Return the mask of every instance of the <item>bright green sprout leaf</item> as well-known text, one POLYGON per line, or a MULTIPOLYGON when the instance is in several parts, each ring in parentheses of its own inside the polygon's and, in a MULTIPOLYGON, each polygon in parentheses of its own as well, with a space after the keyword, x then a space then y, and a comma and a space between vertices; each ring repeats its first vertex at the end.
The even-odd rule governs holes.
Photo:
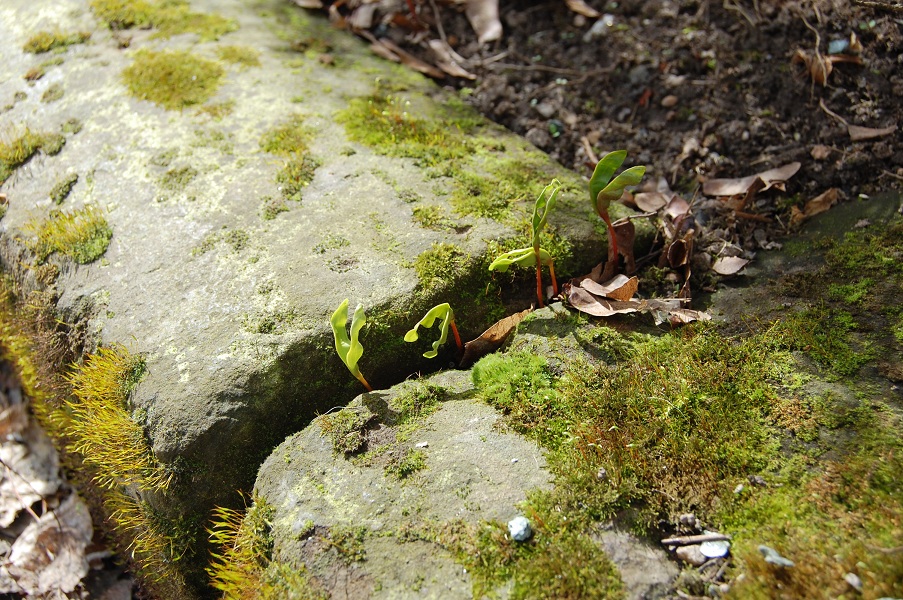
POLYGON ((625 187, 638 184, 645 173, 645 166, 635 166, 626 170, 612 180, 614 173, 623 163, 628 153, 624 150, 620 150, 608 154, 601 159, 597 165, 591 178, 589 186, 591 201, 596 212, 606 212, 611 202, 620 198, 625 187))
MULTIPOLYGON (((514 264, 524 267, 532 267, 536 266, 536 254, 533 247, 513 250, 502 255, 495 259, 488 268, 492 271, 506 272, 510 266, 514 264)), ((545 250, 540 248, 539 252, 541 264, 548 264, 551 260, 551 255, 545 250)))
POLYGON ((365 381, 358 368, 357 364, 362 355, 364 350, 358 339, 360 331, 367 321, 362 305, 358 305, 353 314, 350 339, 346 330, 348 307, 348 299, 345 299, 333 314, 330 320, 334 335, 337 353, 351 373, 363 383, 365 381))
POLYGON ((554 206, 561 186, 561 184, 556 178, 551 183, 545 187, 536 201, 534 208, 532 219, 532 244, 534 248, 539 248, 539 236, 541 229, 545 226, 549 213, 554 206))
POLYGON ((413 342, 419 340, 418 329, 421 325, 425 328, 431 328, 437 319, 441 319, 440 328, 441 334, 439 339, 432 344, 433 350, 422 354, 427 358, 433 358, 437 356, 439 347, 447 341, 449 326, 454 320, 454 313, 448 303, 444 303, 431 308, 425 315, 412 329, 405 334, 404 339, 407 342, 413 342))

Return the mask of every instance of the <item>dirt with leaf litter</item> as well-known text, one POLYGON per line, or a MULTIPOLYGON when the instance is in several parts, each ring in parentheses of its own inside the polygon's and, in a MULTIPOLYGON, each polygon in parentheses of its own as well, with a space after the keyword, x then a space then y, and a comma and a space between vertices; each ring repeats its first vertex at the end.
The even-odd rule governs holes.
MULTIPOLYGON (((475 0, 462 4, 420 2, 365 4, 338 2, 328 8, 333 21, 370 39, 375 51, 435 77, 440 83, 456 89, 480 112, 523 136, 563 164, 589 177, 598 158, 611 150, 628 150, 626 166, 646 165, 646 190, 680 195, 692 205, 697 249, 719 242, 733 246, 749 260, 757 249, 772 247, 809 216, 842 201, 903 187, 903 105, 903 4, 895 2, 850 3, 833 0, 738 2, 607 2, 600 0, 557 2, 475 0), (799 162, 799 169, 772 188, 722 195, 716 191, 705 194, 702 183, 717 178, 741 178, 799 162)), ((719 257, 712 253, 699 264, 704 272, 719 257)))

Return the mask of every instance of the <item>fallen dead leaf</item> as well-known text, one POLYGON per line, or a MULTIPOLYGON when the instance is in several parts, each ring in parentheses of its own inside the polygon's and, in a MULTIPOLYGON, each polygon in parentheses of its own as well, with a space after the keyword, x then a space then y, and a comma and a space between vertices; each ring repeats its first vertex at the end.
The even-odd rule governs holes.
POLYGON ((731 257, 726 256, 724 257, 719 257, 712 266, 712 270, 719 275, 727 276, 735 274, 745 267, 750 261, 737 256, 731 257))
POLYGON ((492 325, 477 338, 464 344, 464 353, 459 364, 459 368, 466 368, 484 356, 498 349, 516 327, 533 309, 531 308, 504 318, 492 325))
POLYGON ((607 317, 619 314, 627 314, 639 312, 651 312, 657 325, 667 321, 674 325, 699 320, 710 320, 711 316, 704 312, 681 308, 683 301, 679 299, 664 299, 619 301, 600 298, 582 288, 565 284, 565 295, 569 304, 580 311, 594 316, 607 317))
POLYGON ((818 196, 807 202, 801 211, 798 207, 792 206, 790 224, 795 226, 814 216, 830 209, 840 198, 840 190, 837 188, 831 188, 818 196))
POLYGON ((84 502, 75 494, 70 494, 59 507, 42 515, 40 519, 29 524, 13 544, 4 566, 21 590, 31 595, 68 593, 73 592, 88 571, 88 562, 84 550, 91 541, 93 530, 90 514, 84 502))
POLYGON ((665 214, 666 214, 673 219, 675 219, 688 213, 690 209, 689 203, 679 195, 673 195, 665 207, 665 214))
POLYGON ((412 69, 435 79, 444 79, 445 73, 437 68, 423 61, 409 53, 387 38, 384 38, 377 41, 387 48, 393 53, 398 56, 402 64, 412 69))
POLYGON ((626 314, 640 311, 640 305, 639 301, 622 301, 610 300, 598 297, 583 288, 574 287, 570 287, 566 295, 569 304, 582 312, 595 316, 603 317, 612 316, 618 314, 626 314))
POLYGON ((662 192, 640 192, 633 194, 634 203, 637 207, 645 212, 656 212, 667 205, 672 196, 662 192))
POLYGON ((897 127, 896 125, 884 128, 872 128, 853 125, 847 125, 849 135, 852 141, 862 141, 872 139, 889 135, 896 131, 897 127))
POLYGON ((471 80, 475 80, 477 77, 460 66, 459 61, 464 59, 456 54, 447 43, 441 40, 433 39, 428 42, 429 47, 437 57, 437 66, 451 76, 471 80))
POLYGON ((703 184, 703 193, 710 196, 731 196, 745 194, 760 181, 765 184, 759 192, 781 185, 797 173, 801 166, 800 162, 793 162, 777 168, 771 169, 749 176, 741 178, 728 178, 710 179, 703 184))
POLYGON ((479 43, 482 44, 500 39, 502 32, 502 25, 499 19, 498 0, 467 0, 465 7, 465 14, 472 27, 477 34, 479 43))
POLYGON ((32 424, 20 434, 20 441, 0 444, 0 460, 2 464, 0 487, 0 527, 8 527, 22 510, 28 510, 33 504, 54 495, 62 484, 59 472, 58 456, 47 434, 32 424))
POLYGON ((582 0, 565 0, 566 5, 571 11, 586 17, 595 19, 600 17, 602 14, 591 7, 582 0))
POLYGON ((626 301, 632 299, 638 288, 638 281, 637 277, 631 277, 621 274, 603 284, 598 283, 588 278, 581 281, 580 286, 595 295, 604 297, 619 301, 626 301))

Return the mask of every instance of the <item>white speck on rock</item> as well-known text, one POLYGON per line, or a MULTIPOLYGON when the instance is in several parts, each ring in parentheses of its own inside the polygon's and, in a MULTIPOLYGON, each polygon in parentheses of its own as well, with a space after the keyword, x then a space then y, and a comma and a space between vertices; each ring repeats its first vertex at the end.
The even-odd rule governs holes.
POLYGON ((524 516, 518 516, 508 522, 508 529, 512 539, 520 542, 528 540, 532 535, 532 530, 529 522, 524 516))

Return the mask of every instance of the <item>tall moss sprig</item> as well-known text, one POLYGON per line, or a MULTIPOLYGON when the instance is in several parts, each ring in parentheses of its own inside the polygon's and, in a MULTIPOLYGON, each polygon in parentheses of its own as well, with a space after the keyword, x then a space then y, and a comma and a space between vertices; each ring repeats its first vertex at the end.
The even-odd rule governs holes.
POLYGON ((645 173, 645 166, 634 166, 624 171, 612 180, 614 173, 623 163, 627 154, 625 149, 607 154, 597 163, 589 184, 589 192, 594 210, 607 225, 609 237, 609 261, 617 261, 618 251, 614 228, 608 213, 608 208, 611 202, 620 198, 625 187, 638 184, 645 173))
POLYGON ((427 328, 431 328, 437 319, 441 319, 440 326, 440 338, 432 344, 433 350, 424 353, 423 356, 427 358, 433 358, 437 356, 439 347, 447 341, 449 327, 452 331, 458 348, 459 353, 463 353, 464 350, 458 330, 455 324, 453 311, 448 303, 443 303, 432 308, 425 315, 412 329, 405 334, 404 339, 407 342, 414 342, 419 338, 418 329, 421 325, 427 328))
POLYGON ((366 323, 366 318, 363 307, 359 304, 355 309, 352 320, 350 339, 346 329, 348 308, 348 299, 345 299, 333 314, 330 320, 334 335, 336 350, 339 356, 349 370, 364 386, 369 392, 373 389, 359 370, 357 363, 362 356, 364 350, 358 339, 360 331, 366 323))
POLYGON ((513 264, 526 267, 536 266, 537 294, 539 306, 543 308, 543 291, 541 273, 542 264, 548 265, 553 288, 553 296, 558 294, 557 282, 555 277, 553 260, 549 252, 540 247, 539 235, 546 223, 549 213, 555 204, 561 185, 556 178, 551 183, 545 187, 535 202, 531 223, 532 236, 531 241, 533 246, 513 250, 498 257, 489 265, 489 270, 494 271, 504 272, 513 264))

